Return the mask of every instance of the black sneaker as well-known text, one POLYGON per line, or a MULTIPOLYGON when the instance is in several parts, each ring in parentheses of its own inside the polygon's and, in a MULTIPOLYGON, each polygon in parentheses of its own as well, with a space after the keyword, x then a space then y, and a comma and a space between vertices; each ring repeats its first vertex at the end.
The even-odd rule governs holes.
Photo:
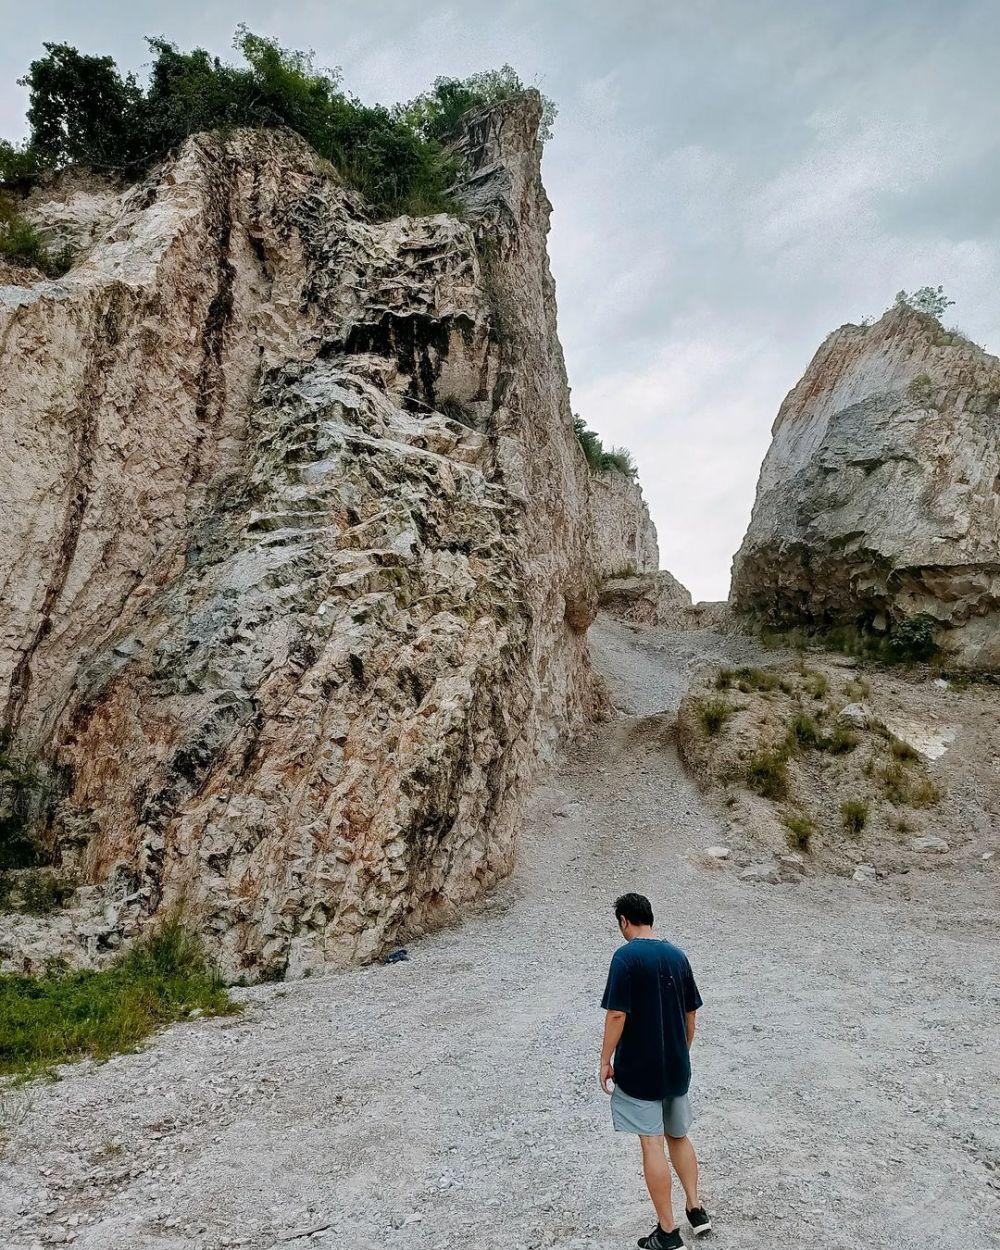
POLYGON ((695 1235, 700 1236, 712 1230, 712 1224, 707 1212, 703 1207, 694 1208, 686 1210, 686 1215, 689 1222, 695 1235))
POLYGON ((639 1238, 637 1244, 641 1250, 684 1250, 684 1244, 678 1228, 668 1232, 664 1232, 658 1223, 652 1233, 644 1237, 639 1238))

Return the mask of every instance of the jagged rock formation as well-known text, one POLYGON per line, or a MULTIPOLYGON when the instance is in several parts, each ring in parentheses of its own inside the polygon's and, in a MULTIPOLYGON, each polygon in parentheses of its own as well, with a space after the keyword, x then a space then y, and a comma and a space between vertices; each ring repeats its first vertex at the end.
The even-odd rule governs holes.
MULTIPOLYGON (((370 958, 409 935, 449 919, 460 905, 511 869, 518 804, 535 755, 591 715, 595 698, 584 639, 597 602, 586 466, 573 432, 545 243, 550 207, 539 180, 538 97, 532 92, 471 119, 462 142, 468 222, 447 215, 374 222, 360 198, 290 132, 197 136, 142 184, 120 195, 89 196, 75 237, 65 209, 29 208, 84 251, 64 280, 0 288, 0 385, 7 436, 0 451, 0 695, 9 749, 45 777, 49 795, 41 836, 58 863, 83 878, 82 914, 57 926, 72 959, 116 944, 178 905, 205 933, 228 975, 254 977, 370 958), (111 223, 94 245, 87 243, 103 212, 111 223)), ((7 966, 52 953, 35 927, 8 921, 7 966)))
POLYGON ((656 572, 659 567, 659 554, 656 529, 651 519, 639 484, 619 471, 591 472, 589 484, 590 524, 592 539, 592 555, 598 577, 601 582, 616 578, 656 572))
POLYGON ((780 409, 761 474, 750 527, 734 562, 732 600, 735 610, 779 625, 859 623, 890 631, 907 619, 924 613, 935 621, 939 641, 955 663, 989 669, 1000 664, 1000 360, 946 330, 931 316, 896 306, 871 327, 845 325, 828 338, 780 409))

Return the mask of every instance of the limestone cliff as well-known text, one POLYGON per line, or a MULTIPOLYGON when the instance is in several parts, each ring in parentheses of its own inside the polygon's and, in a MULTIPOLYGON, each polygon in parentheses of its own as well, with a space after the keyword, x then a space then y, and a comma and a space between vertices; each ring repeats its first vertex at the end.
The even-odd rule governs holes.
POLYGON ((773 623, 819 626, 854 623, 891 631, 910 618, 924 614, 933 620, 939 642, 954 663, 990 669, 1000 663, 1000 360, 943 328, 933 317, 897 306, 871 327, 845 325, 828 338, 781 407, 761 474, 749 530, 734 562, 732 600, 736 610, 773 623))
POLYGON ((602 472, 590 472, 588 485, 592 554, 598 578, 603 582, 609 578, 655 572, 659 567, 657 534, 638 483, 619 472, 611 470, 602 472))
POLYGON ((72 959, 113 947, 176 906, 207 935, 228 976, 251 978, 374 957, 393 943, 441 922, 510 869, 519 803, 535 756, 590 715, 594 695, 584 637, 597 603, 586 467, 574 435, 545 244, 550 207, 539 179, 539 98, 532 92, 471 119, 464 137, 466 220, 447 215, 380 222, 295 135, 277 130, 197 137, 132 190, 31 205, 35 218, 84 250, 65 279, 0 287, 0 393, 6 437, 0 451, 0 689, 7 753, 39 780, 35 835, 58 866, 84 881, 76 906, 44 934, 31 921, 8 918, 0 942, 8 967, 51 953, 51 931, 72 959))

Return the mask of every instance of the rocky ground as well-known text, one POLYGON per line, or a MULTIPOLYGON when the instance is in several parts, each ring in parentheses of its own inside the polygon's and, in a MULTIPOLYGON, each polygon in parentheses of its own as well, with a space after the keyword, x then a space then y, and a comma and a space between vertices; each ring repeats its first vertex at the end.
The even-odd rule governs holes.
POLYGON ((6 1143, 0 1177, 0 1244, 11 1250, 72 1241, 80 1250, 317 1247, 357 1250, 386 1245, 425 1250, 470 1244, 513 1250, 608 1250, 631 1245, 650 1223, 633 1140, 613 1135, 596 1081, 600 992, 617 935, 608 904, 624 888, 641 888, 653 898, 661 932, 686 946, 705 998, 695 1055, 696 1133, 717 1246, 967 1250, 1000 1246, 1000 1118, 995 867, 941 856, 874 883, 820 875, 777 885, 748 883, 728 861, 711 868, 701 853, 729 832, 681 769, 670 737, 671 715, 696 668, 708 659, 749 662, 749 643, 702 631, 673 634, 603 620, 590 631, 595 657, 610 683, 620 714, 564 752, 534 796, 514 876, 462 924, 414 944, 406 961, 239 992, 247 1008, 237 1019, 193 1021, 166 1031, 137 1054, 65 1068, 59 1081, 5 1093, 0 1111, 6 1143))

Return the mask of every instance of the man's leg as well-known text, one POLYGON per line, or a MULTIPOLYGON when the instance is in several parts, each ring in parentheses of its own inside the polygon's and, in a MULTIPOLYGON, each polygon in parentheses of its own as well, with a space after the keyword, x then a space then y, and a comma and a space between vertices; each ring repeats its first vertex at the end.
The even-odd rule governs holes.
POLYGON ((642 1149, 643 1168, 646 1185, 656 1211, 660 1227, 666 1232, 671 1232, 677 1227, 672 1210, 672 1202, 670 1168, 665 1155, 663 1135, 655 1136, 639 1136, 642 1149))
POLYGON ((686 1209, 690 1211, 701 1206, 699 1191, 699 1173, 697 1157, 689 1137, 674 1138, 667 1136, 670 1160, 683 1186, 686 1198, 686 1209))

